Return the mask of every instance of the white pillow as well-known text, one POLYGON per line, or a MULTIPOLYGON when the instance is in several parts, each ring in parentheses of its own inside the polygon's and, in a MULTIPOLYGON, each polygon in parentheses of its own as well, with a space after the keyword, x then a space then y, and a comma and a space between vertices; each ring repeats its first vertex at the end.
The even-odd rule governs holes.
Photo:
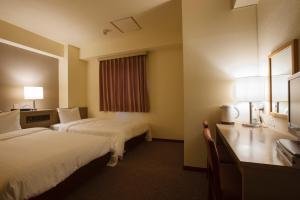
POLYGON ((20 122, 20 111, 18 110, 14 110, 16 111, 6 112, 0 113, 0 134, 12 131, 20 130, 21 129, 20 122))
POLYGON ((66 108, 57 108, 58 113, 59 115, 60 121, 61 123, 65 123, 73 121, 79 120, 81 119, 80 115, 79 108, 74 108, 70 109, 66 108))

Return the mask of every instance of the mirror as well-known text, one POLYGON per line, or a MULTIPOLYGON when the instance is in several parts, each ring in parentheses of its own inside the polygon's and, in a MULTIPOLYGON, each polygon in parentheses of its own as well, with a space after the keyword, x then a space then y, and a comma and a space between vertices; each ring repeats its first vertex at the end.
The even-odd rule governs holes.
POLYGON ((288 114, 288 80, 289 76, 297 72, 298 72, 298 51, 297 47, 298 43, 297 40, 294 40, 274 51, 269 57, 269 69, 270 75, 269 73, 270 80, 269 78, 270 86, 270 111, 273 116, 287 118, 288 114))

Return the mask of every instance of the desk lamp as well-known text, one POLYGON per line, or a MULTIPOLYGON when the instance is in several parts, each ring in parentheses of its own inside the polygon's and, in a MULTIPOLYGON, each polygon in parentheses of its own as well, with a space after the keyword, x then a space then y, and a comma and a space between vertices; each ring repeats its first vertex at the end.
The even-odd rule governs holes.
POLYGON ((235 96, 238 102, 249 102, 249 123, 243 124, 244 126, 253 127, 257 127, 259 124, 253 122, 252 113, 253 107, 253 103, 256 102, 263 102, 265 99, 265 77, 259 76, 252 76, 248 77, 244 77, 236 79, 235 84, 235 96))

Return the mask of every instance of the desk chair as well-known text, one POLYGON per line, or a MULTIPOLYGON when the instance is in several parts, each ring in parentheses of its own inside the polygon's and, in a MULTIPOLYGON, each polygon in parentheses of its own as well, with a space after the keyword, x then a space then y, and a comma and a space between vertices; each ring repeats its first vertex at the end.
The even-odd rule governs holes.
POLYGON ((207 149, 207 171, 209 186, 209 199, 218 200, 242 200, 241 194, 242 190, 241 186, 242 184, 241 176, 238 170, 235 165, 231 164, 222 164, 220 161, 218 152, 214 141, 211 136, 210 130, 209 130, 207 121, 203 121, 203 135, 206 143, 207 149))

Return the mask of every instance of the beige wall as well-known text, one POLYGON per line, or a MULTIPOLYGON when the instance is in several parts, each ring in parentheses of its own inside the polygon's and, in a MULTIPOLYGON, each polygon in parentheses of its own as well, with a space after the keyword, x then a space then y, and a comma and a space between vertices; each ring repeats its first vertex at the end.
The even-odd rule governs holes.
POLYGON ((32 100, 24 100, 23 91, 23 86, 42 86, 44 89, 44 100, 36 100, 36 106, 40 109, 50 108, 52 109, 58 107, 58 61, 57 59, 42 55, 18 48, 5 44, 0 43, 0 110, 4 111, 8 111, 12 108, 13 104, 17 104, 21 107, 27 105, 32 106, 32 100))
POLYGON ((207 119, 214 129, 213 125, 219 122, 219 107, 223 104, 232 102, 233 98, 232 92, 232 79, 239 76, 255 74, 258 74, 257 59, 257 40, 256 17, 256 6, 253 6, 232 10, 231 0, 183 0, 182 5, 184 70, 184 157, 184 164, 189 166, 202 167, 206 167, 206 149, 202 136, 202 129, 201 124, 202 120, 207 119))
MULTIPOLYGON (((58 60, 58 68, 59 76, 58 74, 59 96, 59 107, 64 107, 86 106, 86 68, 87 62, 80 59, 80 49, 76 47, 69 45, 64 45, 51 40, 21 28, 0 20, 0 42, 8 43, 33 52, 37 52, 41 56, 43 54, 50 59, 58 60), (56 59, 49 57, 54 57, 58 59, 56 59)), ((46 76, 48 74, 42 74, 42 76, 46 76)), ((55 107, 58 107, 57 103, 55 107)))
POLYGON ((3 39, 19 44, 35 49, 52 54, 58 56, 62 57, 64 52, 64 46, 61 44, 41 36, 16 26, 8 23, 4 21, 0 20, 0 38, 3 39))
MULTIPOLYGON (((183 79, 182 48, 178 44, 149 51, 148 58, 147 73, 148 71, 148 85, 150 101, 150 113, 124 113, 125 116, 140 116, 150 121, 153 137, 157 138, 174 139, 183 140, 183 79)), ((87 94, 89 113, 91 117, 114 117, 121 113, 109 113, 99 112, 99 65, 97 59, 89 60, 87 74, 87 94)))
POLYGON ((281 46, 294 39, 300 40, 300 28, 299 24, 300 18, 300 0, 260 0, 258 6, 258 30, 259 52, 259 61, 261 73, 268 76, 268 56, 271 52, 275 50, 281 46))
MULTIPOLYGON (((142 29, 138 31, 130 32, 124 34, 117 31, 110 32, 108 35, 103 35, 100 30, 97 38, 96 38, 86 45, 82 46, 81 51, 81 58, 85 59, 99 56, 100 55, 106 55, 124 52, 151 49, 169 45, 177 44, 181 44, 182 40, 182 33, 181 26, 182 28, 181 15, 181 0, 170 0, 160 4, 160 5, 146 11, 133 15, 140 25, 141 25, 142 29)), ((115 30, 115 27, 105 26, 113 30, 115 30)))
POLYGON ((68 46, 68 107, 83 107, 87 105, 86 100, 86 72, 87 62, 79 58, 80 50, 79 48, 69 45, 68 46))
MULTIPOLYGON (((87 62, 80 59, 80 49, 76 47, 69 45, 64 45, 51 40, 21 28, 0 20, 0 41, 11 44, 30 51, 35 52, 49 56, 48 58, 51 59, 58 60, 58 69, 59 73, 58 77, 59 81, 59 107, 64 107, 86 106, 86 68, 87 62), (56 57, 57 59, 52 58, 49 57, 56 57)), ((46 76, 44 73, 42 76, 46 76)), ((58 107, 57 103, 55 107, 58 107)), ((53 79, 54 81, 57 79, 53 79)))
MULTIPOLYGON (((260 0, 258 6, 258 31, 259 53, 259 57, 260 73, 263 75, 268 75, 268 55, 282 45, 294 39, 298 39, 300 42, 300 0, 260 0)), ((270 126, 282 131, 287 132, 287 120, 277 119, 270 116, 267 116, 266 120, 270 126)))
MULTIPOLYGON (((86 61, 80 60, 79 57, 80 52, 79 48, 69 45, 64 45, 51 40, 21 28, 0 20, 0 42, 4 42, 39 54, 43 54, 48 56, 57 58, 59 67, 58 68, 59 73, 58 77, 59 81, 59 107, 65 107, 86 106, 86 61)), ((58 107, 57 103, 54 107, 58 107)), ((44 73, 42 76, 46 76, 44 73)))
POLYGON ((59 107, 63 108, 67 108, 69 103, 68 95, 69 97, 68 90, 68 45, 64 45, 64 57, 59 59, 59 107))
POLYGON ((139 116, 147 119, 151 124, 153 136, 158 138, 177 139, 183 139, 183 70, 182 57, 181 4, 181 0, 172 0, 139 15, 135 16, 142 26, 142 30, 128 33, 117 36, 113 34, 99 37, 97 42, 81 48, 81 58, 89 59, 87 74, 87 104, 89 108, 89 113, 91 117, 115 117, 116 115, 129 116, 139 116), (99 112, 99 74, 98 63, 95 58, 119 55, 123 55, 143 51, 149 51, 148 58, 148 73, 150 100, 150 113, 143 114, 139 113, 107 113, 99 112), (149 22, 155 18, 155 23, 149 24, 149 22), (143 26, 143 22, 149 26, 143 26))
POLYGON ((64 49, 65 53, 64 54, 64 58, 61 58, 59 64, 59 89, 60 87, 59 94, 60 94, 59 99, 59 107, 65 108, 70 107, 68 108, 75 107, 83 107, 87 106, 86 97, 86 74, 87 62, 79 58, 80 49, 71 45, 65 45, 64 49))

